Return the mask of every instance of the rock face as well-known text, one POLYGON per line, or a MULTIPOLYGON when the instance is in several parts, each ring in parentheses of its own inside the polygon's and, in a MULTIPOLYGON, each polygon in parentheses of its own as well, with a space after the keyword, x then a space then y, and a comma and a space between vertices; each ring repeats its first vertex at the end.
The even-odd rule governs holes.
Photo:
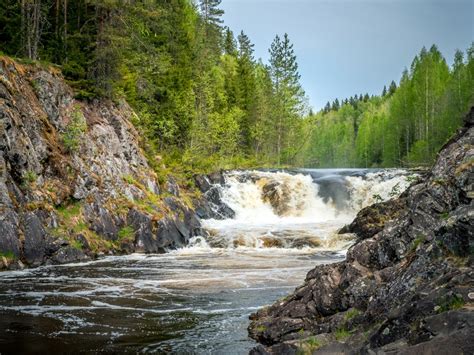
POLYGON ((171 176, 163 178, 163 188, 159 187, 157 174, 151 169, 140 146, 140 136, 129 120, 135 114, 125 102, 116 104, 108 101, 82 102, 75 99, 73 93, 56 69, 21 65, 5 57, 0 57, 0 257, 2 265, 14 268, 24 263, 32 267, 46 263, 61 263, 87 259, 104 253, 145 252, 160 252, 186 244, 190 237, 201 233, 199 220, 192 207, 187 204, 187 191, 180 189, 178 180, 171 176))
POLYGON ((194 175, 195 186, 202 192, 202 197, 194 202, 196 208, 196 212, 199 217, 205 219, 216 219, 221 220, 235 217, 235 213, 222 199, 222 188, 225 184, 225 178, 222 171, 206 175, 194 175))
POLYGON ((361 211, 355 221, 345 230, 357 233, 360 239, 348 250, 346 261, 316 267, 308 273, 305 283, 284 300, 261 310, 251 316, 250 336, 262 344, 252 350, 252 354, 294 354, 298 353, 347 354, 367 354, 474 353, 474 321, 473 303, 474 279, 473 261, 474 249, 474 208, 472 199, 474 195, 474 107, 466 118, 465 126, 443 147, 429 175, 423 182, 414 184, 397 200, 375 205, 361 211))

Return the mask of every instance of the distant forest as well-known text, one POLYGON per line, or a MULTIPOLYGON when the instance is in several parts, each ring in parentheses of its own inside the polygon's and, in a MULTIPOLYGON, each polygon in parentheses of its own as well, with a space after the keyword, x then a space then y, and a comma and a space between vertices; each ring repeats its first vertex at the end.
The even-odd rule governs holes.
POLYGON ((331 103, 316 114, 310 109, 299 79, 297 59, 288 35, 276 36, 269 50, 270 58, 268 65, 254 58, 253 43, 243 31, 236 35, 223 24, 219 0, 168 0, 164 1, 114 0, 3 0, 0 6, 0 51, 27 62, 54 64, 60 66, 66 79, 75 90, 78 100, 110 99, 118 102, 125 99, 137 113, 134 123, 144 134, 144 146, 150 157, 161 154, 168 166, 193 170, 259 166, 364 167, 386 167, 430 164, 439 148, 461 123, 462 117, 474 100, 474 44, 465 53, 457 51, 451 68, 435 46, 422 50, 414 60, 409 70, 405 70, 399 83, 392 82, 379 96, 359 95, 331 103))

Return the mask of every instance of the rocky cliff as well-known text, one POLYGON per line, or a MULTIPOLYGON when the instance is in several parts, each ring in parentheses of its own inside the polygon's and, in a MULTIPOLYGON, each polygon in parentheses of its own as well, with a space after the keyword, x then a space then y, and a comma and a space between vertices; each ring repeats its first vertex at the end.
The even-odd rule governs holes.
POLYGON ((308 273, 304 284, 285 299, 252 315, 249 335, 262 344, 252 350, 252 354, 294 354, 299 353, 358 354, 425 354, 474 354, 474 272, 473 268, 474 236, 474 168, 474 107, 467 117, 464 128, 444 146, 428 176, 420 183, 415 183, 398 199, 362 210, 354 222, 344 230, 357 233, 359 240, 348 250, 346 261, 316 267, 308 273))
POLYGON ((160 252, 186 244, 190 237, 201 233, 199 219, 192 210, 190 194, 179 187, 173 176, 159 177, 149 164, 140 146, 140 136, 129 120, 135 115, 127 104, 104 101, 89 103, 78 101, 57 70, 29 65, 21 65, 5 57, 0 57, 0 267, 12 268, 85 260, 105 253, 160 252))

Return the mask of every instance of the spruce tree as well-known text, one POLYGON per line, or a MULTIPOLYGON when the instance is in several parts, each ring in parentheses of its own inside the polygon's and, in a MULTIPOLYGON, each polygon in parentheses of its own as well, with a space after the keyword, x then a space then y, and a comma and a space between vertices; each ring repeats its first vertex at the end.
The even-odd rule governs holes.
POLYGON ((269 51, 270 55, 270 70, 275 89, 276 102, 275 111, 277 130, 276 148, 279 166, 283 158, 286 162, 293 154, 291 151, 293 140, 296 139, 295 130, 295 118, 302 114, 304 102, 304 92, 299 82, 300 76, 294 50, 287 33, 285 33, 282 39, 277 35, 272 43, 269 51))
POLYGON ((395 81, 392 80, 392 82, 390 84, 388 92, 390 96, 394 94, 397 88, 397 86, 395 82, 395 81))
POLYGON ((237 56, 237 45, 233 33, 228 26, 227 28, 226 26, 225 31, 224 46, 224 50, 225 54, 233 56, 237 56))

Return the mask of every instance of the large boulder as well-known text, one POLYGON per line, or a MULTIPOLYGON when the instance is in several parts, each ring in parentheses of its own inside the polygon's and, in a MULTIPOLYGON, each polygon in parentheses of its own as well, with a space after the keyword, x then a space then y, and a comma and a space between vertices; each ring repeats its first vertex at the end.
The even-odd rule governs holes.
POLYGON ((318 347, 311 350, 320 353, 381 353, 472 353, 474 295, 473 252, 474 248, 473 193, 474 143, 473 108, 466 121, 466 125, 444 146, 425 181, 414 184, 398 199, 368 207, 360 212, 356 218, 344 231, 356 232, 359 240, 348 250, 346 261, 328 265, 318 266, 309 272, 303 285, 287 298, 251 315, 250 336, 264 345, 253 349, 254 354, 274 354, 281 350, 305 352, 307 338, 312 337, 318 340, 318 347))

